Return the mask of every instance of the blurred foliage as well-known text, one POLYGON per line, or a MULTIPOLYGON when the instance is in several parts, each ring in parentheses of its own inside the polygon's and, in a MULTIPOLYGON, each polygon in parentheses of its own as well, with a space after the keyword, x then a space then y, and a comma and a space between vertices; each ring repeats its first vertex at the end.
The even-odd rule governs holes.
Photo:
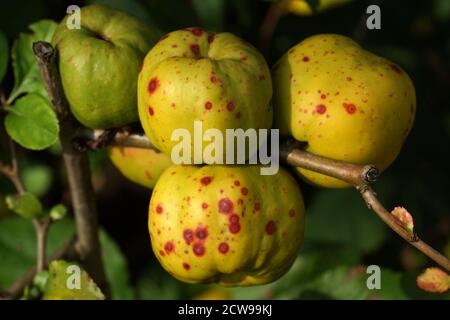
MULTIPOLYGON (((6 288, 10 285, 36 263, 36 247, 35 236, 33 226, 28 220, 12 217, 1 220, 0 225, 0 261, 2 261, 0 272, 0 288, 6 288)), ((110 281, 113 298, 118 299, 130 299, 132 296, 126 262, 120 250, 111 238, 103 231, 101 231, 100 238, 107 277, 110 281)), ((47 249, 49 252, 53 252, 67 241, 74 233, 74 224, 71 219, 67 218, 53 224, 49 230, 47 249)))
MULTIPOLYGON (((163 33, 190 26, 199 26, 216 31, 233 32, 262 50, 270 66, 292 46, 310 35, 329 32, 350 36, 358 35, 362 46, 399 64, 409 73, 416 86, 418 104, 415 125, 397 160, 381 177, 375 188, 386 207, 404 206, 413 214, 416 231, 436 249, 450 253, 450 203, 448 182, 450 178, 450 47, 450 0, 403 0, 382 2, 382 30, 365 31, 365 10, 371 1, 361 0, 315 15, 305 17, 292 14, 282 17, 267 48, 263 50, 259 41, 259 29, 273 1, 253 0, 89 0, 74 2, 82 5, 93 2, 106 4, 137 16, 163 33)), ((101 222, 104 229, 101 234, 104 259, 114 298, 166 299, 219 297, 241 299, 449 299, 449 294, 442 295, 423 292, 416 285, 416 278, 425 268, 434 264, 393 233, 377 219, 354 190, 322 190, 299 182, 304 192, 306 205, 305 243, 291 270, 279 280, 269 285, 243 288, 222 288, 215 285, 190 285, 179 282, 163 270, 151 252, 147 227, 147 213, 150 191, 129 183, 111 166, 104 151, 89 153, 101 222), (367 290, 365 265, 378 264, 381 269, 381 290, 367 290)), ((36 78, 38 74, 30 49, 34 36, 27 26, 43 19, 61 20, 72 1, 16 0, 0 4, 0 78, 2 91, 6 93, 16 92, 18 97, 27 92, 42 93, 42 86, 27 87, 26 77, 36 78), (22 55, 20 73, 5 62, 12 52, 22 55)), ((60 202, 69 208, 68 217, 51 225, 47 252, 52 252, 69 238, 74 229, 70 214, 70 205, 65 174, 61 168, 60 147, 56 142, 47 150, 39 153, 19 150, 22 177, 28 190, 39 197, 46 209, 60 202)), ((31 222, 16 216, 1 218, 9 213, 3 197, 14 192, 12 185, 0 175, 0 290, 6 288, 35 263, 35 236, 31 222)), ((0 160, 8 161, 8 146, 4 130, 0 126, 0 160)), ((42 29, 39 37, 46 37, 46 32, 42 29)), ((0 123, 5 115, 0 112, 0 123)))

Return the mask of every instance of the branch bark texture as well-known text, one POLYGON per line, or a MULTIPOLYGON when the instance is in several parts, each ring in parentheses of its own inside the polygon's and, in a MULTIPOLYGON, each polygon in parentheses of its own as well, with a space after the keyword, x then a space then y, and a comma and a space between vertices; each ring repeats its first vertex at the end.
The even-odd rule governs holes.
POLYGON ((99 239, 99 231, 95 199, 87 153, 75 149, 72 142, 79 128, 79 125, 70 112, 69 105, 65 97, 57 65, 57 52, 48 42, 37 42, 33 44, 33 50, 38 62, 41 74, 50 100, 58 117, 60 126, 60 141, 62 146, 64 163, 66 170, 76 225, 77 233, 77 237, 76 248, 79 255, 80 261, 86 270, 102 290, 105 295, 109 297, 109 288, 104 270, 99 239))

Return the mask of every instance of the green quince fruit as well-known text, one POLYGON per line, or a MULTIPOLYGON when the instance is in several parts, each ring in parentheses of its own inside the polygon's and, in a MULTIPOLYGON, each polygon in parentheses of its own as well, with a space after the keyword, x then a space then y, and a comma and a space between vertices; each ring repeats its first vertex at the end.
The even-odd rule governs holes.
MULTIPOLYGON (((414 86, 407 73, 394 63, 365 50, 352 40, 342 35, 323 34, 307 38, 289 50, 276 64, 273 69, 275 126, 279 128, 281 134, 293 136, 297 140, 307 143, 306 150, 316 154, 338 160, 359 164, 375 164, 380 171, 385 170, 396 158, 413 125, 416 107, 416 98, 414 86)), ((348 187, 349 185, 339 180, 304 169, 297 169, 301 177, 313 184, 325 187, 348 187)))
POLYGON ((155 187, 150 202, 148 223, 153 251, 164 268, 177 279, 190 283, 200 283, 215 282, 225 286, 241 286, 265 284, 276 280, 289 270, 297 255, 303 241, 304 219, 304 205, 301 192, 294 178, 282 168, 274 175, 260 175, 260 166, 228 166, 210 165, 201 167, 191 166, 171 166, 162 174, 155 187))
POLYGON ((67 15, 59 25, 54 35, 52 42, 59 52, 59 68, 65 94, 75 117, 85 126, 91 128, 106 128, 119 127, 138 120, 136 90, 138 74, 145 54, 157 40, 159 36, 156 32, 135 18, 120 11, 99 5, 91 5, 82 8, 80 12, 81 29, 69 29, 66 25, 67 15))

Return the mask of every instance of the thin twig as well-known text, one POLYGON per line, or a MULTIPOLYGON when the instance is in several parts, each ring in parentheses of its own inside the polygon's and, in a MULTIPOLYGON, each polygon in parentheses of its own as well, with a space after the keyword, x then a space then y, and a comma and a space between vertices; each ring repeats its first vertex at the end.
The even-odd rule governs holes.
POLYGON ((41 272, 45 269, 46 253, 46 241, 48 232, 48 228, 50 224, 50 219, 47 217, 41 221, 36 218, 32 220, 35 229, 37 241, 37 259, 36 266, 37 272, 41 272))
POLYGON ((372 209, 387 225, 399 235, 413 246, 426 255, 431 259, 444 268, 448 271, 450 271, 450 260, 431 247, 426 243, 420 239, 417 234, 413 235, 397 223, 393 216, 387 211, 377 198, 376 194, 370 186, 365 187, 360 189, 360 192, 368 207, 372 209))
POLYGON ((19 195, 25 193, 25 188, 23 183, 20 177, 19 171, 19 167, 14 143, 10 137, 9 140, 9 145, 11 161, 11 164, 9 165, 0 162, 0 173, 4 174, 11 182, 15 187, 19 195))
POLYGON ((420 239, 417 235, 411 236, 411 233, 396 222, 393 217, 384 207, 379 201, 375 193, 371 187, 371 183, 378 178, 378 172, 374 166, 357 165, 333 160, 312 154, 303 150, 297 148, 292 144, 285 144, 281 149, 280 156, 282 161, 287 164, 293 166, 300 167, 342 180, 354 186, 361 194, 368 207, 372 210, 394 231, 427 256, 445 269, 450 270, 450 260, 432 248, 420 239))
POLYGON ((116 130, 115 134, 111 136, 103 130, 84 130, 81 135, 75 138, 75 146, 77 149, 84 150, 88 149, 94 151, 107 146, 121 146, 141 148, 148 149, 152 149, 158 152, 160 151, 157 148, 151 144, 147 137, 143 134, 133 134, 127 129, 129 128, 125 128, 120 130, 116 130), (105 135, 108 138, 105 141, 105 135))
MULTIPOLYGON (((32 222, 35 228, 36 233, 37 243, 36 266, 37 272, 43 271, 45 267, 46 253, 46 241, 48 228, 50 223, 50 219, 48 218, 43 219, 42 221, 37 218, 33 218, 32 222)), ((6 175, 9 179, 14 185, 18 194, 22 195, 27 191, 20 177, 19 164, 17 156, 16 151, 15 145, 11 138, 9 138, 10 153, 11 161, 11 165, 9 166, 0 163, 0 172, 6 175)))
POLYGON ((76 246, 80 256, 80 260, 86 270, 101 289, 105 296, 109 296, 109 287, 104 270, 99 237, 99 230, 95 199, 90 170, 87 154, 75 149, 72 142, 80 126, 71 113, 63 89, 57 65, 57 51, 52 47, 50 43, 40 41, 33 44, 33 48, 48 95, 57 114, 60 125, 60 139, 63 151, 63 157, 68 179, 69 186, 76 224, 77 234, 77 242, 76 246))

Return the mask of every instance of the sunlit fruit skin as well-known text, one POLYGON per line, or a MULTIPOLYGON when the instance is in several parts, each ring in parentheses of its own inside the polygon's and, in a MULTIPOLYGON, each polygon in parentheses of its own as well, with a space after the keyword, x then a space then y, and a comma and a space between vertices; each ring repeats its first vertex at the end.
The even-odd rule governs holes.
POLYGON ((129 180, 144 187, 152 189, 163 171, 172 165, 170 157, 163 153, 151 149, 147 149, 130 147, 115 146, 108 148, 108 153, 112 162, 119 171, 129 180))
POLYGON ((190 283, 216 282, 225 286, 242 286, 264 284, 278 279, 291 267, 303 240, 304 216, 304 206, 301 192, 293 177, 282 168, 275 176, 260 176, 260 166, 172 166, 165 171, 155 186, 150 203, 148 223, 153 251, 163 267, 177 279, 190 283))
MULTIPOLYGON (((330 158, 358 164, 375 164, 381 172, 385 170, 396 158, 413 124, 416 107, 416 99, 414 86, 408 75, 398 65, 364 50, 355 42, 344 36, 329 34, 323 34, 308 38, 293 47, 277 62, 273 69, 274 93, 274 121, 281 134, 293 136, 296 140, 307 142, 307 151, 330 158)), ((302 169, 298 169, 299 174, 307 181, 318 186, 337 188, 350 186, 336 179, 302 169)))
POLYGON ((284 0, 288 2, 286 3, 288 11, 301 16, 307 16, 312 15, 315 13, 320 13, 343 5, 348 3, 353 0, 319 0, 317 6, 318 7, 313 7, 309 4, 307 0, 284 0))
MULTIPOLYGON (((171 141, 172 131, 179 128, 187 129, 193 137, 194 120, 202 121, 203 131, 213 127, 225 134, 225 129, 241 128, 245 130, 249 128, 270 128, 272 123, 272 110, 270 102, 272 95, 272 86, 270 72, 263 56, 251 45, 230 33, 211 33, 199 28, 189 28, 168 33, 156 44, 146 56, 138 82, 138 101, 140 121, 149 139, 157 148, 170 155, 173 146, 177 144, 177 141, 171 141)), ((209 143, 203 142, 203 148, 209 143)), ((194 138, 190 143, 194 145, 194 138)))
POLYGON ((136 88, 138 75, 144 56, 159 37, 159 33, 153 30, 135 18, 120 11, 99 5, 91 5, 82 8, 80 12, 81 29, 69 29, 66 25, 68 17, 64 18, 58 27, 52 40, 53 45, 57 47, 59 58, 59 68, 64 91, 73 114, 84 126, 91 128, 104 128, 119 127, 138 120, 136 88))

